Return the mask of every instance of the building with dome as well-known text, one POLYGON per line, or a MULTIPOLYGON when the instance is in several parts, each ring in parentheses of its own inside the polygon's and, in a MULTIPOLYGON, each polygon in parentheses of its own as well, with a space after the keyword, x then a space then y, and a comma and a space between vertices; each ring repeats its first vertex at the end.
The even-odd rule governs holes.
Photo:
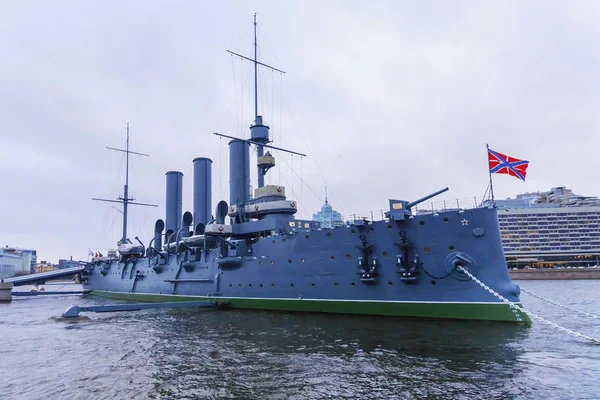
POLYGON ((321 222, 321 228, 332 228, 337 226, 341 226, 345 223, 343 223, 342 215, 338 212, 334 210, 332 206, 328 202, 327 198, 326 196, 325 203, 321 208, 320 212, 313 214, 313 221, 321 222))

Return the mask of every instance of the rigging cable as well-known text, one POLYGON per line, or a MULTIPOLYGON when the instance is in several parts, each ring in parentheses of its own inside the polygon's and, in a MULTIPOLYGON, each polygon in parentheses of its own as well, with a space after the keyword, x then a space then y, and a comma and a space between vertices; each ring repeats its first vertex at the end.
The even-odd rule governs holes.
POLYGON ((331 189, 331 187, 328 183, 324 175, 316 162, 316 158, 312 156, 312 152, 308 144, 303 137, 299 128, 288 106, 287 102, 284 102, 292 120, 298 132, 300 137, 307 148, 308 152, 316 166, 318 171, 323 179, 336 203, 337 203, 339 213, 342 212, 340 205, 335 195, 331 189))
MULTIPOLYGON (((304 183, 308 189, 312 192, 319 201, 323 201, 317 193, 300 177, 299 177, 302 183, 304 183)), ((280 159, 288 166, 296 176, 298 176, 297 174, 290 166, 285 160, 282 156, 280 159)), ((279 151, 277 154, 280 155, 279 151)), ((282 179, 285 181, 285 178, 282 179)))
MULTIPOLYGON (((307 149, 307 151, 311 159, 314 163, 318 171, 326 185, 326 186, 330 188, 330 192, 339 212, 342 212, 340 205, 341 204, 337 199, 328 182, 316 161, 316 159, 313 155, 310 147, 302 135, 297 123, 292 113, 288 104, 283 99, 283 94, 281 89, 281 95, 282 103, 285 104, 286 109, 291 118, 295 128, 307 149)), ((306 186, 310 188, 308 184, 306 186)), ((314 193, 312 189, 310 190, 314 193)))
MULTIPOLYGON (((486 194, 487 195, 490 188, 490 183, 488 183, 488 184, 485 191, 483 196, 482 199, 482 205, 486 198, 486 194)), ((477 204, 475 201, 475 208, 477 208, 477 204)))
POLYGON ((222 193, 222 141, 223 137, 219 137, 219 185, 219 198, 223 198, 222 193))
MULTIPOLYGON (((243 67, 241 67, 240 70, 241 93, 241 120, 245 119, 244 118, 244 112, 243 114, 244 106, 244 99, 243 95, 245 84, 245 82, 243 78, 243 67)), ((240 135, 238 130, 237 135, 239 137, 240 135)), ((238 129, 239 129, 239 123, 238 125, 238 129)))
MULTIPOLYGON (((282 181, 285 182, 285 186, 287 187, 291 187, 293 186, 289 184, 291 183, 284 177, 286 176, 282 176, 282 180, 280 182, 282 181)), ((302 208, 306 214, 308 214, 308 212, 301 202, 299 205, 302 208)), ((297 196, 293 189, 291 191, 292 196, 296 197, 297 196)), ((289 167, 289 164, 282 158, 281 158, 288 167, 289 167)), ((281 155, 278 151, 277 153, 278 157, 281 155)), ((295 174, 295 171, 291 171, 294 172, 295 174)))
MULTIPOLYGON (((282 120, 282 109, 283 93, 282 78, 282 74, 280 74, 280 122, 279 127, 280 135, 279 133, 280 138, 280 142, 282 142, 283 125, 282 120)), ((278 168, 279 172, 279 178, 281 181, 281 168, 278 168)))
POLYGON ((235 69, 235 65, 233 55, 231 55, 232 65, 233 76, 234 86, 235 106, 236 110, 236 117, 235 121, 236 129, 236 135, 240 135, 239 134, 237 130, 239 126, 239 109, 238 105, 237 88, 236 78, 235 69))
POLYGON ((271 114, 271 122, 275 121, 274 120, 274 84, 275 86, 274 79, 274 72, 275 71, 271 70, 271 89, 272 87, 271 94, 271 110, 270 108, 271 114))

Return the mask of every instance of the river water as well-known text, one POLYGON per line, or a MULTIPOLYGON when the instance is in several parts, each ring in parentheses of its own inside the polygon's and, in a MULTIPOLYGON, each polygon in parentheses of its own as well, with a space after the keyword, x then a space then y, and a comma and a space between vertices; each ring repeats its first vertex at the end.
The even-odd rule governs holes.
MULTIPOLYGON (((596 345, 538 322, 529 328, 503 323, 412 319, 255 311, 180 309, 97 314, 91 313, 74 321, 66 321, 59 316, 70 305, 106 304, 112 301, 80 295, 60 296, 15 297, 12 303, 0 305, 0 399, 201 399, 208 398, 275 399, 422 399, 514 399, 600 399, 600 345, 596 345)), ((560 303, 596 314, 600 314, 600 281, 518 281, 522 287, 560 303)), ((600 320, 580 316, 522 293, 521 297, 527 309, 554 322, 593 337, 600 338, 600 320)))

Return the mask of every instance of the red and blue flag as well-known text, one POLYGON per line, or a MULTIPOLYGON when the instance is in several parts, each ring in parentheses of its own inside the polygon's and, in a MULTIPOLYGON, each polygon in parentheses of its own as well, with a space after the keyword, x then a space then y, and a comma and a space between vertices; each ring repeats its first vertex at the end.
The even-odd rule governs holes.
POLYGON ((488 156, 490 173, 505 174, 516 177, 524 181, 526 176, 526 171, 528 167, 529 161, 519 159, 505 155, 506 154, 499 153, 488 148, 488 156))

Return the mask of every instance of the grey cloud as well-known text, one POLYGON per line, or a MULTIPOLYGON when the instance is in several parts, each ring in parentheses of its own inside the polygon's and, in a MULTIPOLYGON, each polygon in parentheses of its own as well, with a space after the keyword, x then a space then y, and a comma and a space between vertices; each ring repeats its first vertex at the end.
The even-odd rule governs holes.
POLYGON ((267 62, 288 71, 284 78, 261 72, 261 107, 278 145, 311 154, 306 160, 293 159, 295 169, 310 186, 301 188, 300 180, 288 170, 293 158, 277 153, 279 170, 270 171, 269 182, 283 181, 302 203, 304 218, 318 210, 324 195, 324 173, 333 205, 347 215, 385 209, 388 197, 413 199, 448 185, 452 191, 439 199, 481 197, 487 184, 485 142, 496 150, 532 161, 526 183, 503 175, 493 179, 498 198, 565 184, 585 195, 597 194, 597 170, 599 83, 597 43, 600 15, 596 2, 363 2, 359 1, 245 2, 62 2, 5 2, 0 13, 0 141, 3 193, 0 215, 0 243, 37 248, 41 258, 55 260, 62 257, 86 258, 87 249, 100 250, 113 246, 120 235, 120 216, 110 205, 92 202, 90 197, 114 197, 123 189, 122 158, 105 150, 105 146, 124 147, 125 123, 130 121, 132 149, 151 154, 150 160, 132 159, 132 189, 138 200, 161 205, 156 209, 132 209, 130 235, 150 238, 154 219, 164 216, 164 173, 170 169, 184 172, 184 209, 191 209, 192 159, 200 155, 213 158, 213 199, 228 198, 227 142, 211 135, 217 131, 245 135, 252 120, 251 67, 225 53, 226 49, 250 55, 252 48, 252 14, 258 11, 260 56, 267 62))

